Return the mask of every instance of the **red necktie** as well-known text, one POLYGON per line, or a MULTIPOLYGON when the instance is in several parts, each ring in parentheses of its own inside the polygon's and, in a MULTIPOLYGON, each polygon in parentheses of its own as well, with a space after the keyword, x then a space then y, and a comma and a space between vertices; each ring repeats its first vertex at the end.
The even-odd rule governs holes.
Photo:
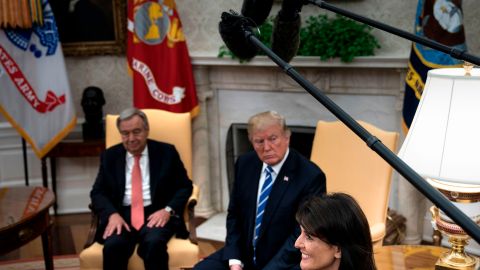
POLYGON ((132 226, 139 231, 144 222, 144 213, 143 198, 142 179, 140 166, 139 162, 141 155, 136 155, 138 156, 134 156, 134 163, 132 171, 131 183, 132 187, 131 198, 131 220, 132 226))

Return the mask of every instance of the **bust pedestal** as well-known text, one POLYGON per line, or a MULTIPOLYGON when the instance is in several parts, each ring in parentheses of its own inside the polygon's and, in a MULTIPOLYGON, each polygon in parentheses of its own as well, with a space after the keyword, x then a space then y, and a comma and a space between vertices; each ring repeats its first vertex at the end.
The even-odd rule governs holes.
POLYGON ((103 122, 101 123, 93 123, 95 124, 89 123, 83 123, 82 126, 82 132, 83 140, 85 141, 92 140, 96 140, 105 138, 105 131, 104 124, 103 122))

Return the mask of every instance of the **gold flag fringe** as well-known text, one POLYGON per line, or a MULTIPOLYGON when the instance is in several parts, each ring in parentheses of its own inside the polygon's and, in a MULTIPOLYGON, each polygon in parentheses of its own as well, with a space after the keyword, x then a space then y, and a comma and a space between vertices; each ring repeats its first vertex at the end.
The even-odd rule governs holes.
POLYGON ((41 25, 43 25, 43 21, 41 0, 0 0, 0 28, 9 29, 21 28, 26 29, 31 28, 34 23, 41 25))

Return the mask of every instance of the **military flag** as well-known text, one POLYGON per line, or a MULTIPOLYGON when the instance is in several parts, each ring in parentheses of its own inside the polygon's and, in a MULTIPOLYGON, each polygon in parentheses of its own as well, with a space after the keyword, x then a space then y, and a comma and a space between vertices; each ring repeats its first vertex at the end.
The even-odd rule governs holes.
POLYGON ((27 30, 0 29, 0 111, 4 116, 31 146, 36 155, 40 158, 50 151, 58 142, 62 140, 76 124, 76 116, 69 85, 62 50, 54 17, 47 0, 42 0, 43 18, 43 25, 34 24, 32 28, 27 30))
MULTIPOLYGON (((462 50, 466 50, 465 37, 463 23, 463 16, 461 4, 461 0, 419 0, 418 2, 415 20, 415 34, 438 42, 442 44, 462 50)), ((462 61, 453 58, 449 55, 414 42, 411 50, 407 73, 403 109, 403 118, 404 130, 407 131, 412 121, 422 94, 428 71, 435 68, 451 67, 461 65, 462 61)))
POLYGON ((193 118, 198 112, 198 104, 193 73, 185 37, 179 15, 174 0, 128 0, 128 10, 127 59, 133 78, 133 105, 138 108, 155 108, 179 113, 190 112, 193 118))

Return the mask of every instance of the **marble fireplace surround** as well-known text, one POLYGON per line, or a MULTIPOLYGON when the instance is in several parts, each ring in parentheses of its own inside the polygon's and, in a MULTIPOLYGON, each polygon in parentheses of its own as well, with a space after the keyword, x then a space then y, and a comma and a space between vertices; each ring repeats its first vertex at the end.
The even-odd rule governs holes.
MULTIPOLYGON (((193 61, 201 112, 194 121, 194 161, 193 178, 201 190, 199 203, 196 208, 196 215, 209 217, 218 212, 225 211, 228 205, 228 188, 225 147, 228 128, 233 123, 245 123, 252 114, 267 110, 275 110, 286 116, 288 125, 315 126, 318 120, 334 121, 336 118, 291 78, 266 57, 257 57, 249 63, 240 64, 233 60, 195 57, 193 61)), ((408 60, 404 57, 371 57, 357 58, 353 63, 345 64, 336 60, 325 62, 309 57, 296 57, 290 64, 303 76, 356 119, 367 121, 384 129, 399 132, 400 128, 405 75, 408 60)), ((395 204, 395 198, 391 198, 391 204, 395 204)), ((395 179, 392 188, 395 188, 395 179)))

